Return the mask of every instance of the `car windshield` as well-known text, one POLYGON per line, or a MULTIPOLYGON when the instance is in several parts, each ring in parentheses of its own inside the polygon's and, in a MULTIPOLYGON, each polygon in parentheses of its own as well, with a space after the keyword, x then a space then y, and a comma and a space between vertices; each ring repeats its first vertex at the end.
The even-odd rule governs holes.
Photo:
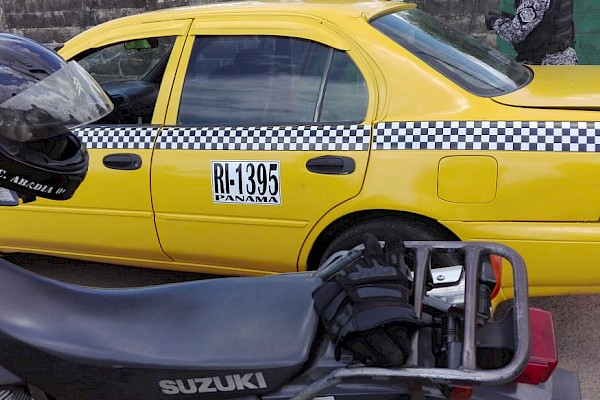
POLYGON ((411 9, 378 17, 371 21, 372 26, 387 36, 463 88, 476 95, 486 97, 502 95, 515 90, 527 84, 532 78, 531 70, 509 58, 499 51, 484 44, 472 37, 466 35, 446 25, 427 14, 417 9, 411 9))

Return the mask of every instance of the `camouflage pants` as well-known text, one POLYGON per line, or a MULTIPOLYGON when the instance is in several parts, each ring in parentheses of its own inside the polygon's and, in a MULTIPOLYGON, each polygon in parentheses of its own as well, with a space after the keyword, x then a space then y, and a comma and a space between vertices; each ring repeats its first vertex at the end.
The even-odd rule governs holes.
POLYGON ((541 64, 544 65, 574 65, 578 63, 577 54, 573 48, 569 47, 569 48, 561 52, 549 54, 544 57, 541 64))

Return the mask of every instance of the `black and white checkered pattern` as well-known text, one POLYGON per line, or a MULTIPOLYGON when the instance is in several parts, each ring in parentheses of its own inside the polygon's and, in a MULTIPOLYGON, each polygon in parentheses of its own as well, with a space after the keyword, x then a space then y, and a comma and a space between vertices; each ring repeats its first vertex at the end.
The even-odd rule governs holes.
POLYGON ((320 126, 305 125, 299 126, 243 127, 205 127, 201 128, 187 127, 166 127, 161 133, 158 142, 158 149, 207 150, 235 150, 298 151, 359 151, 368 150, 370 142, 370 127, 359 125, 342 125, 320 126))
POLYGON ((152 149, 160 128, 156 126, 127 126, 95 125, 76 129, 75 128, 74 132, 88 149, 152 149))
POLYGON ((426 121, 422 122, 389 122, 376 124, 374 131, 374 150, 409 150, 413 149, 448 150, 502 150, 525 151, 586 152, 600 152, 600 122, 522 121, 426 121))
MULTIPOLYGON (((600 122, 540 121, 418 121, 414 122, 381 122, 374 127, 374 150, 487 150, 577 152, 600 152, 600 122)), ((297 126, 235 127, 165 127, 160 133, 157 144, 158 149, 199 150, 329 151, 364 151, 369 150, 371 127, 367 125, 303 125, 297 126)), ((74 130, 88 149, 152 149, 159 132, 159 126, 110 126, 106 125, 81 128, 74 130)))

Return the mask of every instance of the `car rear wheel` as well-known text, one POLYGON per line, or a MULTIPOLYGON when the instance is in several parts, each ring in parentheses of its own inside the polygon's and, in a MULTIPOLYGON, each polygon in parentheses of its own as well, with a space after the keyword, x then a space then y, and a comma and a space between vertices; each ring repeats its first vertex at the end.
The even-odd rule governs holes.
MULTIPOLYGON (((337 251, 351 249, 363 242, 362 238, 365 233, 373 233, 380 241, 384 241, 391 235, 396 235, 401 241, 422 240, 433 241, 460 240, 448 230, 435 222, 420 218, 408 216, 380 216, 361 221, 347 228, 337 235, 326 248, 320 259, 319 266, 329 257, 337 251)), ((442 256, 438 259, 433 259, 433 266, 446 266, 455 264, 451 257, 442 256)))

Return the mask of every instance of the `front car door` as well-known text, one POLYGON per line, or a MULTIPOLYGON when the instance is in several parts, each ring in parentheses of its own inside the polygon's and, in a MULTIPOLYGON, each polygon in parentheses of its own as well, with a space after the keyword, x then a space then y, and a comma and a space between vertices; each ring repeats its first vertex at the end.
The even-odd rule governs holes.
POLYGON ((233 19, 225 24, 209 20, 196 20, 185 48, 169 108, 165 127, 159 136, 152 167, 152 192, 158 232, 164 251, 178 263, 199 264, 232 273, 255 270, 278 272, 296 270, 299 253, 305 239, 317 221, 332 208, 360 193, 368 161, 371 129, 369 121, 375 105, 369 99, 369 72, 364 63, 348 43, 317 21, 305 21, 279 16, 274 20, 244 15, 243 19, 233 19))
POLYGON ((97 260, 120 258, 130 263, 144 259, 144 266, 153 261, 159 263, 169 260, 160 247, 155 229, 150 190, 150 168, 154 142, 164 118, 166 101, 160 99, 169 95, 173 77, 169 77, 169 64, 177 64, 191 21, 182 20, 117 27, 86 33, 65 46, 61 51, 63 58, 76 60, 94 77, 109 94, 115 106, 114 112, 95 124, 75 130, 87 148, 90 156, 89 173, 72 200, 57 202, 40 199, 33 203, 3 211, 2 229, 10 229, 10 233, 0 235, 4 238, 2 245, 15 250, 29 251, 30 244, 49 253, 74 257, 82 256, 97 260))

